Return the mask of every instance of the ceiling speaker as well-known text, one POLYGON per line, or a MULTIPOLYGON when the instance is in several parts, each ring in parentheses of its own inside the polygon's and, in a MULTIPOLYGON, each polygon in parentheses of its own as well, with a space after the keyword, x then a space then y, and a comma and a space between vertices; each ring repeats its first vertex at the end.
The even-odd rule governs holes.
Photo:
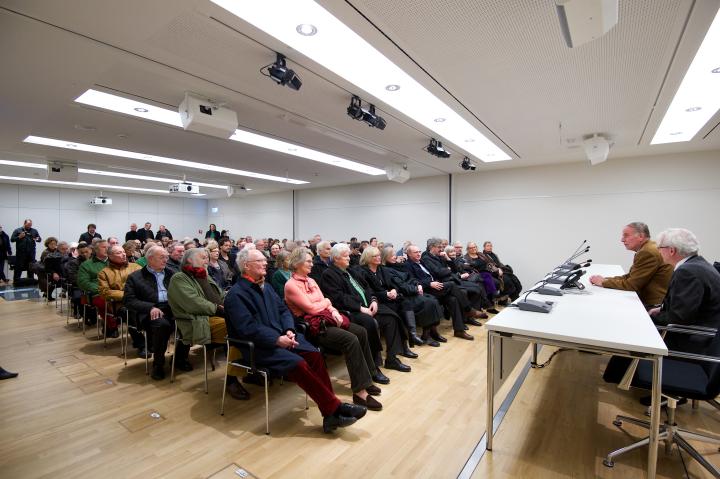
POLYGON ((385 169, 388 180, 400 183, 404 183, 410 179, 410 173, 408 169, 406 164, 393 163, 385 167, 385 169))

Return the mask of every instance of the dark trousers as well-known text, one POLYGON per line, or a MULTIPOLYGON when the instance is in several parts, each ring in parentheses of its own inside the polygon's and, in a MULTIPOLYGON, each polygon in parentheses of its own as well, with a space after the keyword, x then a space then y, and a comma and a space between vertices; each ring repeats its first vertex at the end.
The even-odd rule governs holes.
POLYGON ((491 306, 489 301, 483 285, 479 284, 478 282, 462 281, 461 289, 465 291, 472 306, 474 308, 479 310, 491 306))
POLYGON ((350 321, 361 326, 366 329, 370 350, 375 358, 382 349, 378 328, 378 325, 376 321, 373 317, 361 312, 351 312, 349 316, 350 321))
POLYGON ((358 324, 350 323, 348 330, 336 327, 327 328, 326 333, 317 337, 317 343, 325 348, 341 352, 344 356, 351 382, 351 389, 356 393, 363 390, 373 384, 371 376, 377 369, 374 363, 372 353, 369 344, 367 330, 358 324))
POLYGON ((35 259, 28 255, 17 255, 16 257, 14 270, 13 275, 13 282, 14 282, 20 279, 22 271, 27 271, 27 279, 34 279, 34 274, 30 270, 30 265, 35 259))
POLYGON ((403 350, 403 333, 400 324, 400 317, 385 305, 379 305, 379 309, 375 316, 381 334, 385 337, 386 349, 386 359, 392 359, 403 350))
POLYGON ((465 293, 458 288, 454 283, 444 283, 444 290, 436 290, 432 288, 428 288, 426 292, 437 298, 440 303, 448 309, 451 315, 453 327, 453 331, 464 331, 464 318, 463 311, 465 311, 463 304, 467 305, 467 309, 470 309, 470 304, 465 293))
POLYGON ((496 298, 498 295, 498 290, 495 281, 490 273, 486 272, 480 272, 480 276, 488 298, 496 298))
POLYGON ((5 281, 7 280, 4 271, 6 259, 7 258, 4 257, 0 258, 0 280, 5 281))
POLYGON ((288 379, 296 383, 316 402, 323 417, 326 417, 334 414, 341 404, 340 400, 334 394, 328 373, 325 367, 324 359, 319 352, 295 352, 303 358, 293 370, 288 373, 288 379))

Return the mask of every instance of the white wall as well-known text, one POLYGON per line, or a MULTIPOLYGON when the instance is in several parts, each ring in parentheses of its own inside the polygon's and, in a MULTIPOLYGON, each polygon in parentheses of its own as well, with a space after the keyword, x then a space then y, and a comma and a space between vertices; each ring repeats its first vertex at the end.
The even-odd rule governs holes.
POLYGON ((208 222, 203 229, 207 230, 209 223, 215 223, 219 231, 225 229, 230 231, 230 237, 236 238, 249 235, 254 237, 292 238, 293 206, 292 191, 278 193, 214 200, 208 200, 208 222), (213 212, 213 208, 217 208, 217 212, 213 212))
MULTIPOLYGON (((49 236, 55 236, 62 240, 77 241, 80 235, 85 232, 88 223, 96 223, 98 232, 104 237, 117 236, 123 240, 131 222, 135 222, 141 228, 145 221, 152 222, 154 232, 160 223, 166 225, 176 239, 185 236, 197 237, 197 229, 207 229, 206 199, 178 198, 114 192, 107 195, 112 198, 114 204, 103 206, 90 206, 88 201, 98 193, 93 190, 82 190, 7 184, 0 184, 0 223, 9 236, 14 229, 20 226, 25 218, 30 218, 43 239, 49 236)), ((38 256, 43 248, 38 246, 37 250, 38 256)))
POLYGON ((577 164, 515 169, 455 176, 454 199, 453 238, 465 242, 491 240, 503 261, 514 266, 526 286, 571 253, 580 241, 589 239, 592 249, 584 258, 592 258, 595 262, 621 264, 627 271, 632 261, 632 252, 625 250, 620 240, 622 226, 632 221, 642 221, 648 223, 652 236, 669 227, 683 227, 695 232, 701 243, 701 252, 709 261, 720 260, 720 184, 720 155, 717 151, 663 156, 612 160, 594 167, 587 164, 577 164))
POLYGON ((410 180, 404 184, 387 182, 296 191, 296 225, 299 239, 307 239, 318 233, 325 239, 342 241, 356 235, 361 240, 376 236, 382 241, 393 243, 397 246, 407 239, 423 243, 429 236, 446 236, 448 232, 449 217, 448 208, 448 176, 440 176, 410 180))

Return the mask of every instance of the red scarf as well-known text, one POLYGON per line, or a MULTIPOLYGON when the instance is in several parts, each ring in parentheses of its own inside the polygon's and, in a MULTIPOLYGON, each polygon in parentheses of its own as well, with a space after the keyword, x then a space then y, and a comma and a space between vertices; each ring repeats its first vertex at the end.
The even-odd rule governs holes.
POLYGON ((207 270, 203 267, 193 267, 189 265, 185 265, 182 269, 185 273, 192 277, 200 279, 207 279, 207 270))

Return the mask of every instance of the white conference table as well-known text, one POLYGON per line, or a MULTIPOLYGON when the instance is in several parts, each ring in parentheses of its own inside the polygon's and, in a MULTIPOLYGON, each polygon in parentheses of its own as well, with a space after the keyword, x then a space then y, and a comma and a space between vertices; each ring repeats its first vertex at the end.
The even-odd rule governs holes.
POLYGON ((661 337, 635 292, 606 289, 590 285, 589 277, 594 274, 613 276, 624 274, 619 265, 603 265, 593 264, 581 279, 588 294, 566 294, 562 296, 549 296, 531 293, 527 299, 556 302, 548 314, 523 311, 513 307, 507 307, 484 325, 488 331, 487 360, 487 388, 488 400, 487 411, 486 450, 492 451, 493 437, 494 344, 498 336, 533 343, 533 361, 535 361, 536 343, 612 355, 624 356, 652 361, 653 371, 650 440, 648 458, 648 478, 654 478, 656 471, 660 409, 660 382, 663 356, 667 356, 668 351, 661 337))

